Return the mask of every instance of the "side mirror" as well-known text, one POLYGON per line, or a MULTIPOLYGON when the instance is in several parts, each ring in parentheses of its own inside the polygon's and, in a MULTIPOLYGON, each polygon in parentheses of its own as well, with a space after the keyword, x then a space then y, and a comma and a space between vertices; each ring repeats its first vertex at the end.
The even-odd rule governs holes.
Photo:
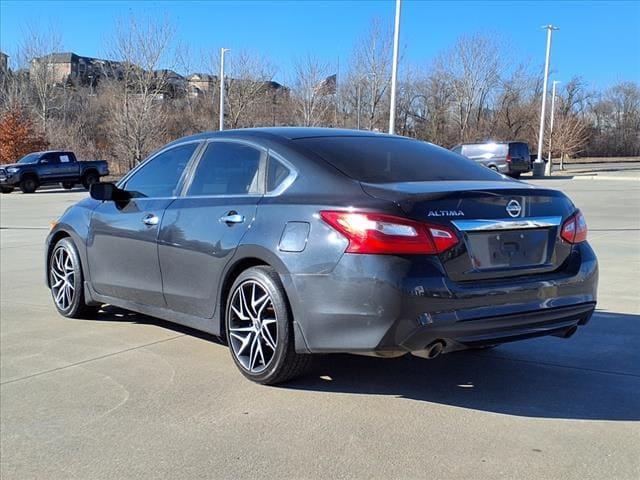
POLYGON ((101 201, 117 201, 128 200, 129 196, 127 192, 118 188, 115 184, 107 182, 103 183, 95 183, 90 186, 90 194, 91 198, 101 201))

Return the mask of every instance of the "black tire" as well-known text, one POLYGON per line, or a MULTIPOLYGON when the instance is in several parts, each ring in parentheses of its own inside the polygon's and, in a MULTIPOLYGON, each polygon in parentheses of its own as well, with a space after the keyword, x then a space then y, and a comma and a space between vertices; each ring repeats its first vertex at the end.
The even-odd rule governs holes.
POLYGON ((85 303, 84 290, 84 282, 80 258, 76 247, 72 240, 67 237, 58 241, 52 250, 48 262, 48 268, 49 284, 51 291, 54 305, 60 314, 69 318, 85 318, 93 316, 97 311, 99 307, 89 306, 85 303), (73 288, 73 292, 68 296, 63 292, 62 297, 68 301, 60 302, 57 297, 62 287, 55 287, 61 279, 60 270, 60 263, 57 261, 61 258, 65 259, 62 266, 66 272, 65 276, 67 281, 73 288))
POLYGON ((39 184, 36 178, 37 177, 29 176, 22 179, 19 185, 20 189, 23 193, 32 193, 36 191, 39 185, 39 184))
POLYGON ((92 171, 91 171, 89 172, 88 172, 83 176, 81 181, 84 188, 88 190, 90 189, 91 185, 92 185, 99 182, 100 180, 98 174, 92 171))
POLYGON ((3 194, 9 194, 13 192, 14 188, 12 187, 0 187, 0 192, 3 194))
POLYGON ((494 165, 490 165, 488 168, 497 172, 499 172, 498 168, 496 168, 498 167, 494 165))
MULTIPOLYGON (((307 370, 311 363, 311 355, 302 355, 295 352, 294 343, 294 334, 292 324, 292 317, 285 292, 278 275, 272 267, 262 266, 256 266, 243 271, 235 280, 230 290, 225 311, 225 325, 229 349, 234 362, 244 376, 253 381, 261 384, 272 385, 285 382, 301 375, 307 370), (255 332, 242 332, 247 335, 244 340, 234 335, 232 328, 237 329, 238 322, 250 323, 254 320, 242 320, 236 313, 239 306, 236 302, 240 294, 240 289, 251 289, 255 284, 269 295, 267 307, 258 307, 260 311, 257 316, 259 319, 263 311, 271 312, 264 315, 274 314, 276 331, 275 348, 267 349, 266 337, 255 332), (256 367, 262 366, 262 371, 252 371, 250 360, 249 369, 245 364, 248 360, 242 354, 241 346, 248 347, 252 352, 255 344, 259 347, 263 362, 261 366, 256 362, 256 367), (264 356, 271 352, 270 359, 266 361, 264 356)), ((255 304, 251 302, 254 314, 256 311, 255 304)), ((257 360, 258 355, 257 350, 254 354, 257 360)), ((272 334, 268 335, 272 339, 272 334)))
POLYGON ((511 178, 519 179, 521 175, 521 172, 513 172, 515 173, 510 173, 509 176, 513 177, 511 178))
POLYGON ((37 180, 35 177, 31 176, 26 176, 20 183, 20 188, 23 193, 32 193, 36 191, 39 185, 37 180))
POLYGON ((61 185, 64 189, 70 190, 74 188, 75 184, 76 183, 68 182, 62 182, 61 185))

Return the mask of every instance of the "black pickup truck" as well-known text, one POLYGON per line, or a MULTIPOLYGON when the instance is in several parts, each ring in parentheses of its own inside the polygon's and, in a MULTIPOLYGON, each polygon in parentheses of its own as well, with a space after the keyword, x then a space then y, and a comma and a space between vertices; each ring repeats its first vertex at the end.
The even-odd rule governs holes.
POLYGON ((77 161, 74 153, 69 151, 45 151, 28 154, 14 164, 0 166, 0 192, 5 193, 11 193, 17 186, 25 193, 33 193, 40 185, 59 183, 66 189, 71 189, 80 182, 87 190, 94 183, 100 182, 100 177, 109 175, 107 161, 77 161))

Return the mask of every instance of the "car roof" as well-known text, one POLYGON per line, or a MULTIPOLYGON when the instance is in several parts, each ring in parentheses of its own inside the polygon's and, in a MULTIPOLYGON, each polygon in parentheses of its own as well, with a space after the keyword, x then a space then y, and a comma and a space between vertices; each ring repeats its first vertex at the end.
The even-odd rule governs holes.
POLYGON ((340 137, 388 137, 402 139, 407 138, 393 135, 370 131, 330 128, 308 127, 264 127, 260 128, 234 129, 215 132, 205 132, 182 138, 171 143, 173 144, 196 140, 203 140, 217 138, 231 137, 248 139, 253 138, 275 138, 283 140, 295 140, 305 138, 340 137))
POLYGON ((44 150, 46 151, 33 152, 30 154, 42 155, 52 153, 74 153, 69 150, 44 150))

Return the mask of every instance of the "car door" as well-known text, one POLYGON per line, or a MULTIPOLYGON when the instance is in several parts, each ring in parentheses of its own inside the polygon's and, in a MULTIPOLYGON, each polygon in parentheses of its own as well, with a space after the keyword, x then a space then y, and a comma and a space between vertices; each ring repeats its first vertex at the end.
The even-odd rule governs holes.
POLYGON ((38 175, 41 182, 50 181, 54 180, 57 178, 60 165, 59 157, 57 153, 46 153, 42 155, 39 161, 38 170, 38 175))
POLYGON ((187 166, 199 147, 200 142, 191 142, 168 148, 156 154, 125 178, 119 186, 131 194, 131 199, 122 202, 104 201, 95 209, 91 219, 87 243, 87 253, 92 286, 99 294, 145 305, 160 307, 165 306, 162 290, 162 281, 158 259, 157 238, 162 218, 166 209, 176 197, 182 185, 187 166))
POLYGON ((240 241, 251 225, 264 190, 264 174, 267 151, 259 147, 238 141, 214 140, 206 145, 190 176, 190 180, 183 196, 175 200, 167 209, 163 218, 158 240, 160 265, 162 273, 164 295, 169 308, 175 311, 203 318, 211 318, 214 314, 220 280, 225 267, 232 257, 240 241))

